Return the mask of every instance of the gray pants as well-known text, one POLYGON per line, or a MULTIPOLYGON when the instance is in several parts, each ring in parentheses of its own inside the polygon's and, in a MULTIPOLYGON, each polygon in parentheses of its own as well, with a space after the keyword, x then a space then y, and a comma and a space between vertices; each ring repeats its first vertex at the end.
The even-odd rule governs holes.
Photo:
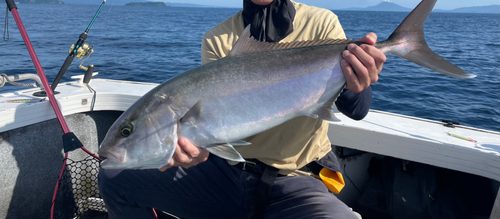
MULTIPOLYGON (((188 169, 177 167, 161 172, 155 169, 149 170, 109 170, 101 169, 99 175, 99 191, 107 206, 110 218, 145 218, 154 218, 152 208, 168 212, 179 217, 192 219, 199 218, 232 218, 247 218, 250 203, 260 176, 239 169, 230 165, 223 159, 211 155, 207 161, 188 169)), ((269 202, 264 218, 339 218, 344 219, 357 218, 347 206, 330 193, 324 184, 319 180, 309 176, 281 176, 276 179, 269 198, 269 202)))

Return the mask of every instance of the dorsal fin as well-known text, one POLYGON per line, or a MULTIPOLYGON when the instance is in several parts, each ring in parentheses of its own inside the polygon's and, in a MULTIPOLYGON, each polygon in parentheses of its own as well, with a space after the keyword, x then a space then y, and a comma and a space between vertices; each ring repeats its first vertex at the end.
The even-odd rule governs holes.
POLYGON ((257 40, 250 35, 250 25, 248 25, 243 32, 233 47, 229 55, 230 56, 234 56, 239 55, 245 53, 249 53, 263 51, 276 50, 298 48, 312 46, 326 45, 337 44, 351 43, 355 42, 354 40, 338 39, 317 40, 301 41, 294 42, 280 43, 261 42, 257 40))

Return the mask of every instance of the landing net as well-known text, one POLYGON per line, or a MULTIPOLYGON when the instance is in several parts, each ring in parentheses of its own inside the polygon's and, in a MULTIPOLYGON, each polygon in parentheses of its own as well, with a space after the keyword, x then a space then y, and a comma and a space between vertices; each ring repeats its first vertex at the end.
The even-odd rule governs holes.
POLYGON ((70 159, 67 159, 66 166, 61 178, 54 205, 54 218, 61 219, 108 219, 107 212, 104 202, 99 194, 97 177, 99 169, 99 161, 90 156, 85 159, 80 161, 74 161, 70 159))

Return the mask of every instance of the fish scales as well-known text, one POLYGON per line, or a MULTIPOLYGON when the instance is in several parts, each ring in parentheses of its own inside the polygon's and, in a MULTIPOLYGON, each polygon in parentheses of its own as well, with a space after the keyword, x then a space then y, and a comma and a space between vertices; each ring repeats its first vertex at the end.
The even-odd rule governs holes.
POLYGON ((228 58, 214 66, 206 65, 188 72, 182 83, 175 80, 170 81, 162 85, 161 93, 175 93, 180 99, 190 95, 192 98, 181 101, 175 101, 157 109, 168 107, 179 109, 176 113, 179 119, 198 101, 203 100, 203 118, 197 121, 198 131, 209 134, 211 139, 187 135, 180 137, 189 137, 194 144, 207 146, 207 142, 216 143, 231 142, 260 132, 282 123, 297 116, 308 115, 311 111, 338 94, 339 89, 344 86, 345 80, 338 65, 341 58, 340 53, 347 45, 322 45, 315 48, 302 48, 247 54, 228 58), (275 60, 279 60, 284 65, 276 65, 275 60), (226 65, 230 63, 239 63, 239 65, 226 65))

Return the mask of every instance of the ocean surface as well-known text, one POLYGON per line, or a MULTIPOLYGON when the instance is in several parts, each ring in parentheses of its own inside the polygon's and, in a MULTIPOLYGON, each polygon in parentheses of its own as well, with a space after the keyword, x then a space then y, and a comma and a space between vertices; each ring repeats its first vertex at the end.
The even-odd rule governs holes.
MULTIPOLYGON (((389 56, 378 82, 373 85, 374 94, 372 108, 385 111, 435 120, 447 119, 460 122, 465 125, 490 130, 500 131, 500 14, 476 14, 432 13, 425 27, 426 38, 429 45, 434 51, 456 65, 469 72, 478 75, 473 79, 456 79, 436 73, 395 56, 389 56)), ((90 30, 86 41, 92 45, 95 51, 84 65, 94 64, 99 78, 117 79, 160 83, 187 70, 200 65, 200 49, 203 34, 220 22, 228 18, 240 10, 228 8, 187 8, 169 7, 161 8, 114 6, 113 1, 109 1, 90 30)), ((18 11, 49 81, 52 82, 68 54, 69 47, 77 41, 79 35, 84 32, 98 8, 98 5, 31 5, 19 4, 18 11)), ((400 12, 373 12, 335 11, 339 18, 348 38, 356 39, 371 31, 377 33, 380 39, 386 39, 405 17, 408 13, 400 12)), ((0 73, 12 74, 36 72, 13 18, 9 12, 9 41, 0 41, 0 73)), ((71 81, 70 76, 85 73, 78 66, 82 60, 75 59, 62 81, 71 81)), ((4 34, 5 4, 0 4, 0 28, 4 34)), ((0 93, 19 88, 7 85, 0 89, 0 93)))

